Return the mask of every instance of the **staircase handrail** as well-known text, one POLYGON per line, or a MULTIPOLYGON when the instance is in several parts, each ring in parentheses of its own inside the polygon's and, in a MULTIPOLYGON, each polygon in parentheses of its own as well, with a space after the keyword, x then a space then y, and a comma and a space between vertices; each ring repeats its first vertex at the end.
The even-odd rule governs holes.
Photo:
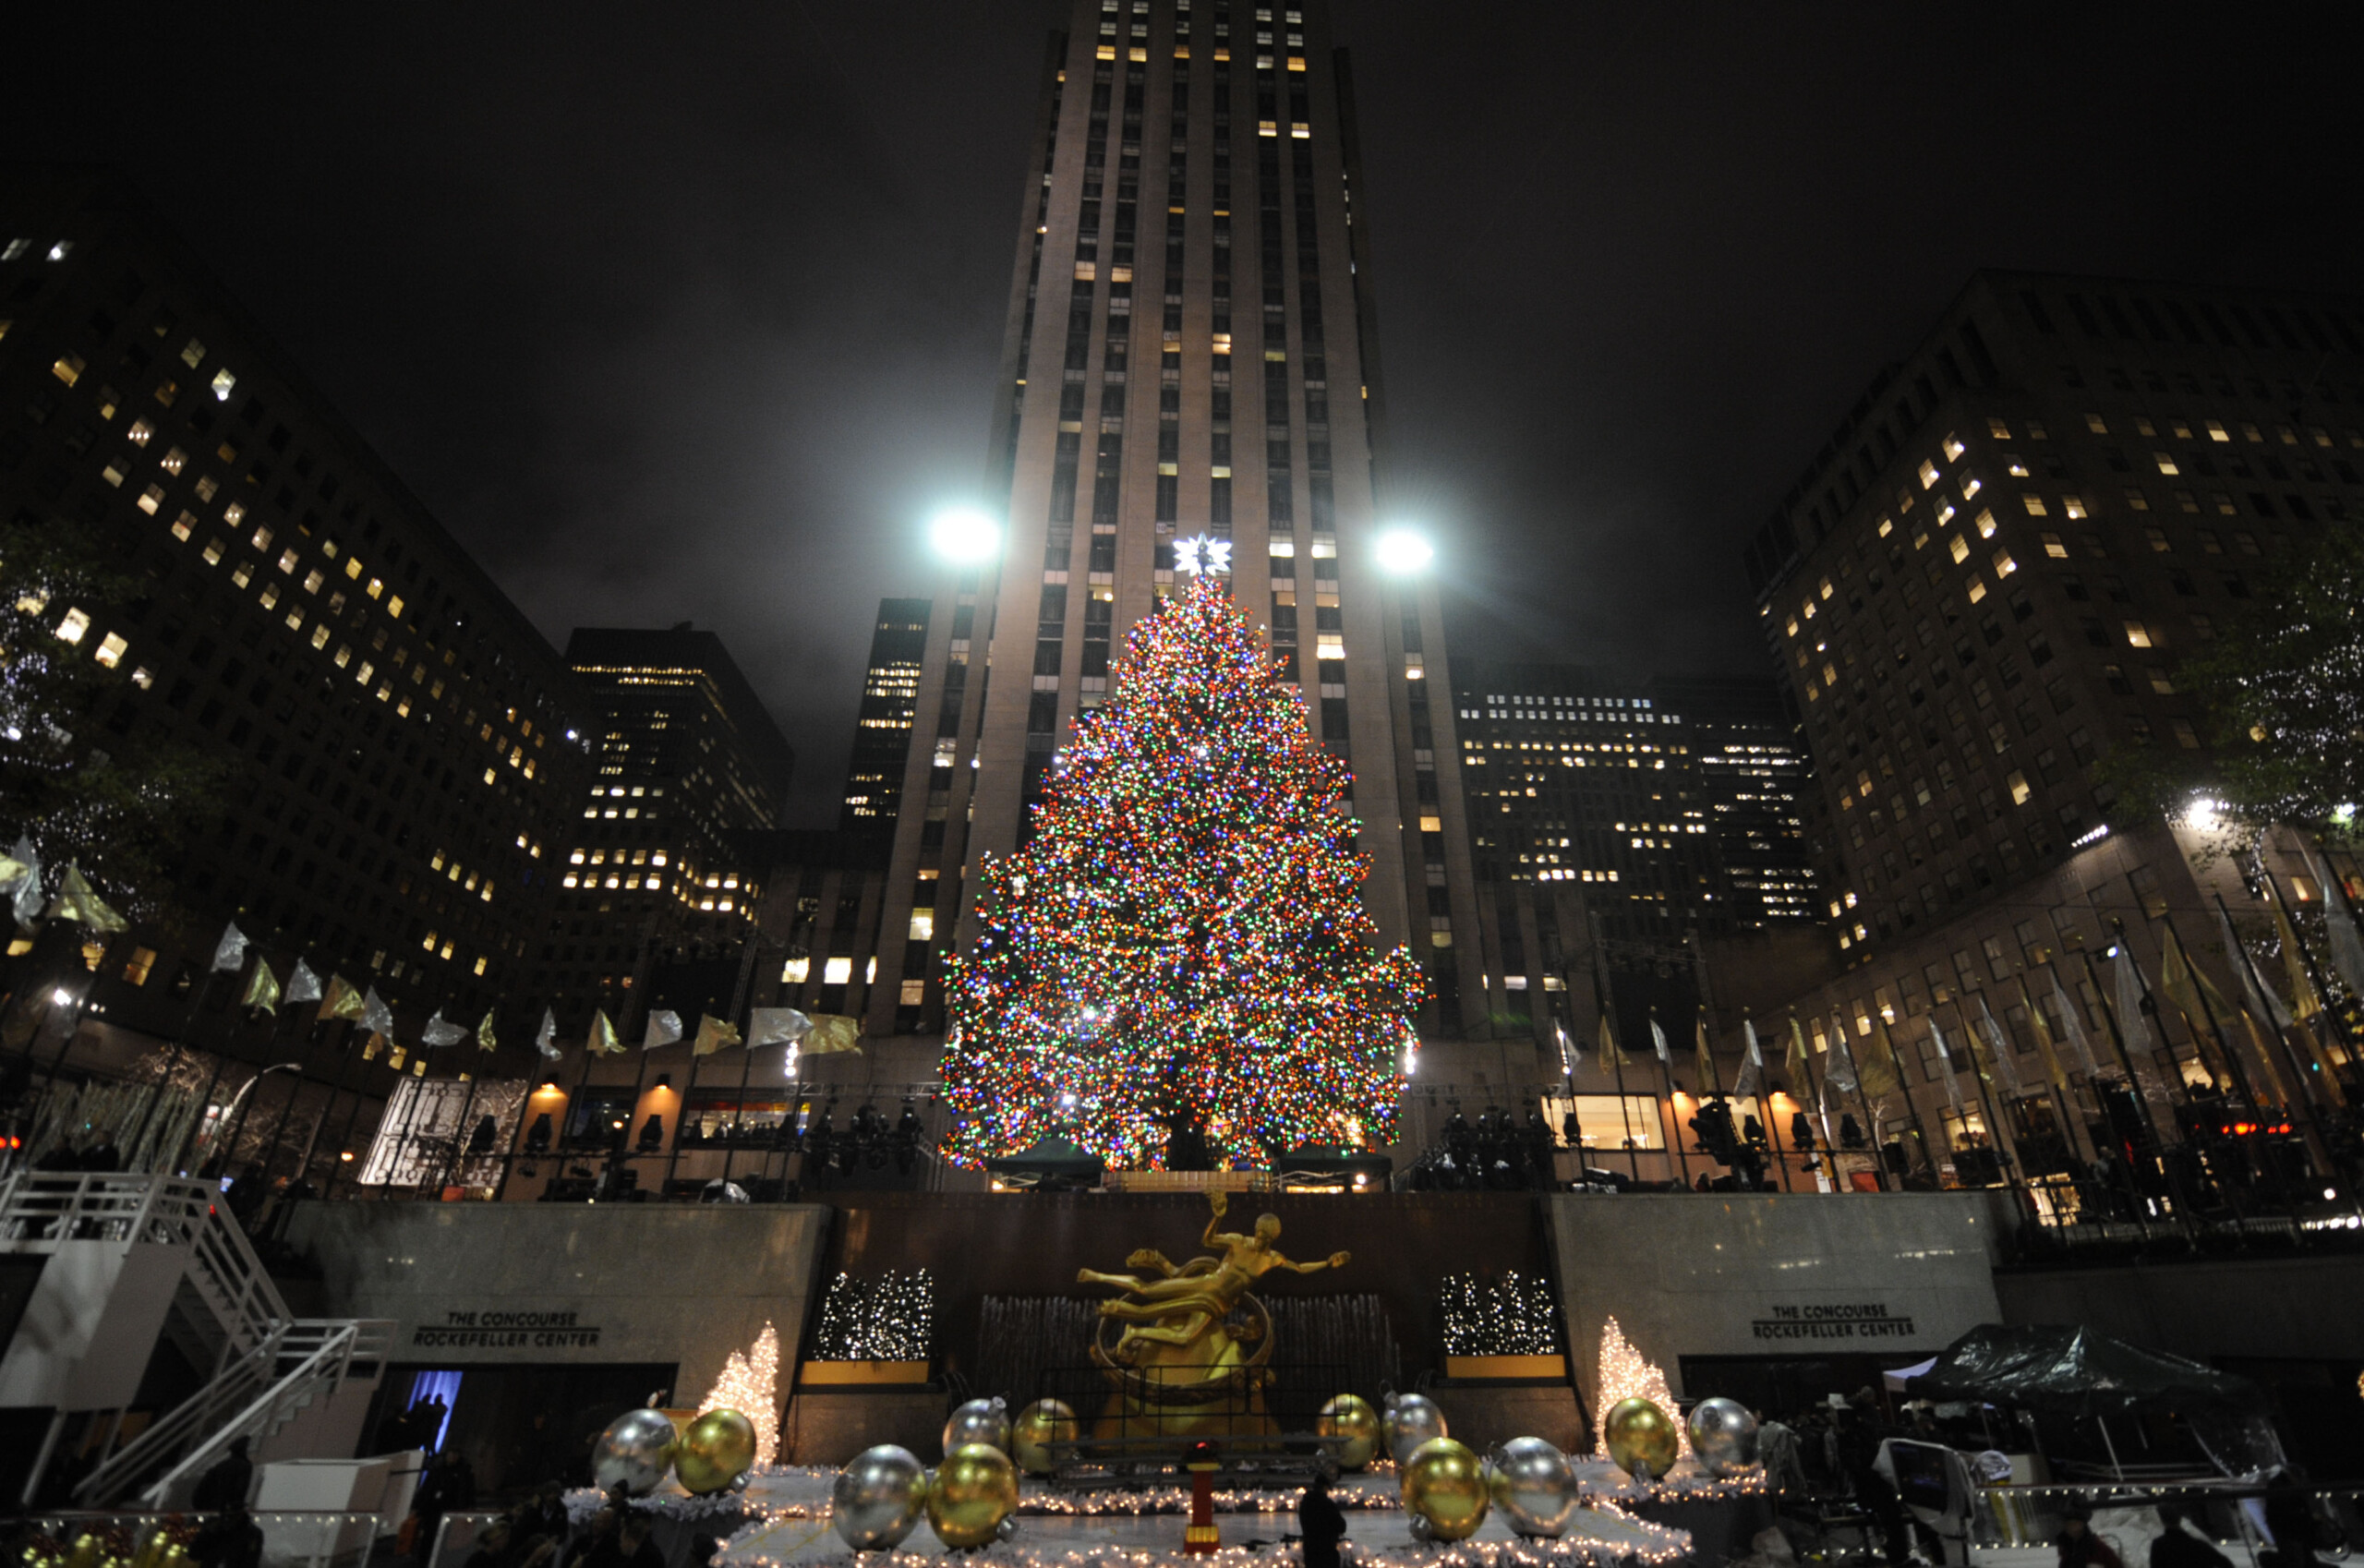
POLYGON ((208 1382, 151 1424, 91 1471, 75 1489, 75 1498, 83 1507, 101 1507, 115 1501, 141 1472, 179 1451, 180 1445, 216 1427, 225 1411, 241 1409, 256 1389, 273 1387, 283 1335, 274 1332, 260 1344, 227 1361, 208 1382))
POLYGON ((208 1438, 191 1447, 182 1458, 148 1485, 141 1496, 152 1506, 163 1506, 175 1483, 192 1474, 199 1474, 225 1451, 230 1441, 241 1435, 257 1436, 257 1429, 268 1422, 282 1403, 316 1382, 326 1381, 331 1391, 342 1383, 353 1359, 365 1320, 347 1320, 338 1322, 316 1348, 208 1438))

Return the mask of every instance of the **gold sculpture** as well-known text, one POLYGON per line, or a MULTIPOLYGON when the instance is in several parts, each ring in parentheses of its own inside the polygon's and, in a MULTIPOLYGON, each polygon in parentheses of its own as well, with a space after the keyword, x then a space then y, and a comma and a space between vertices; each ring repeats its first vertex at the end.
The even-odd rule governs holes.
POLYGON ((1347 1265, 1351 1256, 1343 1250, 1312 1263, 1291 1260, 1274 1246, 1283 1227, 1276 1215, 1262 1213, 1248 1235, 1217 1231, 1227 1210, 1226 1194, 1210 1192, 1211 1214, 1200 1241, 1214 1255, 1196 1257, 1178 1267, 1154 1248, 1137 1250, 1126 1260, 1131 1274, 1079 1270, 1078 1283, 1116 1286, 1126 1294, 1102 1303, 1101 1317, 1128 1325, 1112 1347, 1094 1341, 1092 1356, 1120 1389, 1120 1402, 1102 1424, 1103 1435, 1241 1435, 1264 1429, 1260 1393, 1272 1353, 1270 1316, 1248 1288, 1274 1269, 1303 1274, 1347 1265))

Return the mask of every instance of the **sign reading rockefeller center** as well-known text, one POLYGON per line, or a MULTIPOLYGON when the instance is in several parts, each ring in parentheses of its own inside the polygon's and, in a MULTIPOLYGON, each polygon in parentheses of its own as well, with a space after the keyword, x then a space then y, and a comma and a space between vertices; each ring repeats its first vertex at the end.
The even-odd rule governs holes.
POLYGON ((1896 1313, 1886 1303, 1846 1303, 1830 1305, 1774 1306, 1770 1317, 1752 1320, 1753 1335, 1759 1340, 1911 1339, 1916 1333, 1912 1316, 1896 1313))
POLYGON ((416 1326, 411 1338, 414 1345, 429 1348, 586 1348, 599 1344, 600 1328, 578 1322, 579 1313, 566 1310, 493 1309, 446 1311, 443 1324, 416 1326))

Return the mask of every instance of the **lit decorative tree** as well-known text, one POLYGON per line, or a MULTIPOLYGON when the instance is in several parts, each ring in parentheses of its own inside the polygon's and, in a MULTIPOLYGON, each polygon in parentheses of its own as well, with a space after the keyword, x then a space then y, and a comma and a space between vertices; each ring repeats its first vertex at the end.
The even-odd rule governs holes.
POLYGON ((779 1343, 773 1325, 768 1321, 745 1357, 733 1350, 714 1386, 698 1405, 698 1415, 718 1408, 734 1409, 748 1418, 755 1431, 757 1466, 768 1466, 776 1463, 778 1442, 778 1393, 779 1343))
MULTIPOLYGON (((1618 1403, 1634 1396, 1646 1399, 1658 1406, 1676 1425, 1681 1454, 1690 1454, 1691 1447, 1678 1403, 1673 1397, 1662 1369, 1646 1359, 1626 1339, 1613 1315, 1604 1321, 1598 1360, 1597 1409, 1603 1417, 1618 1403)), ((1606 1455, 1605 1439, 1596 1431, 1597 1453, 1606 1455)))
POLYGON ((1016 1152, 1055 1132, 1120 1167, 1203 1168, 1240 1154, 1269 1165, 1288 1147, 1386 1142, 1423 979, 1407 949, 1382 953, 1356 891, 1367 870, 1342 804, 1351 775, 1311 738, 1302 706, 1213 576, 1207 576, 1132 629, 1109 702, 1082 719, 1034 814, 1032 840, 1016 855, 990 858, 982 873, 981 932, 973 951, 949 965, 949 1028, 943 1079, 955 1124, 946 1150, 963 1164, 1016 1152))
POLYGON ((215 813, 230 770, 136 720, 134 682, 146 683, 134 649, 114 628, 136 621, 118 607, 136 603, 152 585, 118 570, 89 532, 53 519, 21 518, 0 529, 0 845, 26 834, 54 875, 76 862, 107 900, 135 918, 153 918, 170 908, 175 848, 215 813))

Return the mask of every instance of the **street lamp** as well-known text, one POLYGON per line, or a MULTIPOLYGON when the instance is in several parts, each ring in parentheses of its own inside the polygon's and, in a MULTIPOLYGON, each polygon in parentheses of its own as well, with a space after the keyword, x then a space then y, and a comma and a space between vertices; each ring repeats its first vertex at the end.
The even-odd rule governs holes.
POLYGON ((1409 575, 1424 570, 1433 560, 1435 550, 1425 536, 1408 529, 1399 528, 1391 530, 1379 537, 1376 547, 1378 562, 1383 572, 1395 575, 1409 575))
POLYGON ((998 552, 1002 534, 998 523, 982 509, 967 506, 954 506, 938 513, 929 525, 929 542, 937 554, 956 565, 978 565, 991 559, 998 552))

